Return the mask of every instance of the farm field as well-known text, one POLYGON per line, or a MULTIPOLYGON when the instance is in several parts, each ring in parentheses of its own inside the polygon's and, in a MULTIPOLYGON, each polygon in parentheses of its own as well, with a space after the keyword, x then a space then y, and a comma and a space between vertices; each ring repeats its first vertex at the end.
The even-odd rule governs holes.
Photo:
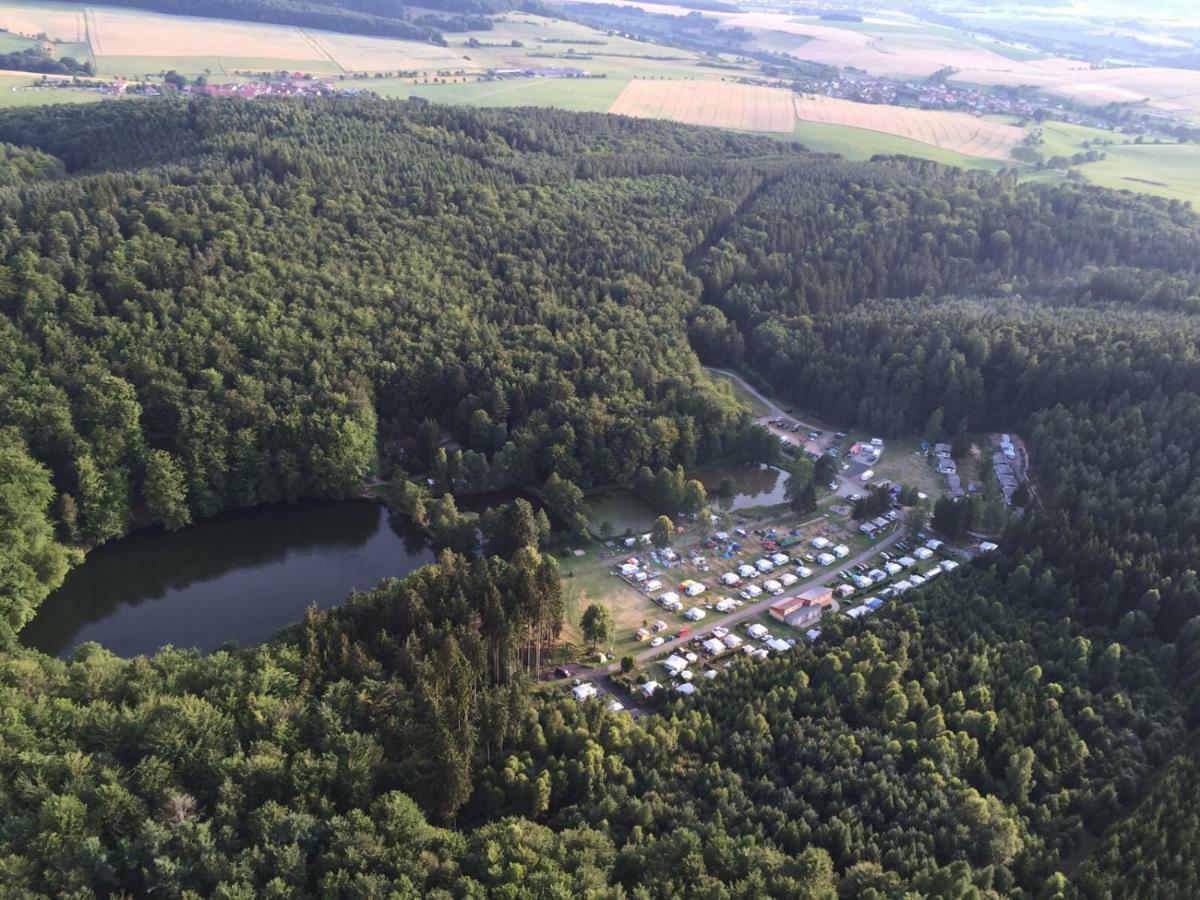
POLYGON ((472 81, 443 84, 412 84, 394 80, 349 80, 338 85, 360 87, 386 97, 405 98, 416 96, 438 103, 484 107, 508 107, 531 106, 551 107, 582 112, 605 112, 625 86, 626 81, 614 79, 555 79, 529 78, 498 81, 472 81))
POLYGON ((816 152, 840 154, 851 160, 865 160, 877 155, 908 155, 962 168, 979 168, 993 171, 1005 167, 1000 161, 972 157, 910 139, 854 127, 797 121, 792 137, 816 152))
POLYGON ((901 137, 969 156, 1008 161, 1012 150, 1024 139, 1025 131, 1016 126, 978 118, 962 112, 925 110, 879 104, 869 104, 815 95, 796 96, 795 105, 797 117, 804 121, 826 124, 849 126, 901 137))
POLYGON ((791 92, 780 89, 716 81, 654 81, 636 80, 630 82, 609 109, 610 113, 637 117, 662 118, 689 124, 722 127, 751 131, 789 133, 793 130, 794 116, 791 92))

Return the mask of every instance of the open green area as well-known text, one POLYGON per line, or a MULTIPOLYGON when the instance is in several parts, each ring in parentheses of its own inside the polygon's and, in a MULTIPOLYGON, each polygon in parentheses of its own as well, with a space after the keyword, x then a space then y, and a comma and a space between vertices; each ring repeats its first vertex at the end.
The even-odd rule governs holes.
POLYGON ((80 90, 39 88, 32 87, 37 76, 28 76, 0 74, 0 108, 10 108, 79 103, 92 103, 105 99, 104 95, 94 92, 80 90))
POLYGON ((438 84, 413 84, 392 80, 373 79, 338 82, 339 87, 352 86, 375 92, 381 96, 401 98, 420 97, 436 103, 486 107, 544 106, 583 112, 604 112, 625 86, 626 81, 615 79, 569 79, 527 78, 509 80, 438 84))

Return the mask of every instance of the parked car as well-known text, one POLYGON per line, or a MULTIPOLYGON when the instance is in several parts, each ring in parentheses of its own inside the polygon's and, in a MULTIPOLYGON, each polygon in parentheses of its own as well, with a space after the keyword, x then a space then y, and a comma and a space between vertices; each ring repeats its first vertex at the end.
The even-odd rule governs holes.
POLYGON ((649 646, 653 648, 660 646, 666 641, 662 635, 655 637, 650 641, 649 646))

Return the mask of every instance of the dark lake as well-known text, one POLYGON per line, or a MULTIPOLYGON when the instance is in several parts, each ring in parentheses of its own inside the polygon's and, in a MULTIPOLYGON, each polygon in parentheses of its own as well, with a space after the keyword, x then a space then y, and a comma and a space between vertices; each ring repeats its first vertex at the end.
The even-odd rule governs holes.
POLYGON ((21 635, 26 644, 53 655, 63 655, 83 642, 96 641, 121 657, 150 653, 167 644, 211 650, 231 640, 244 645, 265 641, 282 628, 301 619, 308 604, 327 607, 342 601, 351 590, 369 588, 385 577, 403 575, 435 558, 419 531, 394 526, 382 505, 367 500, 313 501, 226 513, 172 533, 148 528, 96 549, 45 602, 21 635))
POLYGON ((713 506, 722 511, 734 511, 755 507, 785 503, 788 476, 779 468, 768 466, 738 465, 706 470, 697 476, 709 493, 713 506), (721 496, 716 493, 721 480, 728 476, 734 479, 737 486, 736 493, 730 496, 721 496))

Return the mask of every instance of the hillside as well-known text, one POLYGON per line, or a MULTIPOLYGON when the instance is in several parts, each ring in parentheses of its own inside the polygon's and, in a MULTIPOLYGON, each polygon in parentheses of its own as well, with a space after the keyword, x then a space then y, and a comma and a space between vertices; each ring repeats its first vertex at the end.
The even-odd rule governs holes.
MULTIPOLYGON (((804 153, 766 138, 615 117, 339 100, 238 102, 195 100, 10 111, 0 117, 4 203, 0 232, 0 428, 2 617, 1 892, 12 895, 734 897, 1106 895, 1114 855, 1163 811, 1183 823, 1184 855, 1198 845, 1165 787, 1192 777, 1176 756, 1196 722, 1197 441, 1200 437, 1200 220, 1182 205, 1075 185, 1045 186, 901 159, 856 164, 804 153), (563 585, 538 528, 517 505, 486 525, 493 556, 483 560, 449 499, 422 511, 444 551, 436 565, 317 613, 264 647, 121 660, 93 644, 64 662, 21 648, 14 636, 69 564, 69 546, 99 544, 129 530, 133 508, 173 528, 223 509, 298 497, 351 495, 380 466, 405 475, 439 465, 436 434, 453 435, 467 464, 570 501, 570 487, 628 482, 644 468, 722 458, 771 459, 778 444, 701 372, 700 363, 737 367, 798 404, 884 434, 1012 428, 1028 435, 1039 492, 994 553, 862 620, 831 619, 821 640, 769 661, 740 660, 695 698, 659 697, 641 719, 537 689, 528 675, 563 627, 563 585)), ((1166 861, 1139 865, 1139 885, 1157 895, 1178 869, 1166 861)))

